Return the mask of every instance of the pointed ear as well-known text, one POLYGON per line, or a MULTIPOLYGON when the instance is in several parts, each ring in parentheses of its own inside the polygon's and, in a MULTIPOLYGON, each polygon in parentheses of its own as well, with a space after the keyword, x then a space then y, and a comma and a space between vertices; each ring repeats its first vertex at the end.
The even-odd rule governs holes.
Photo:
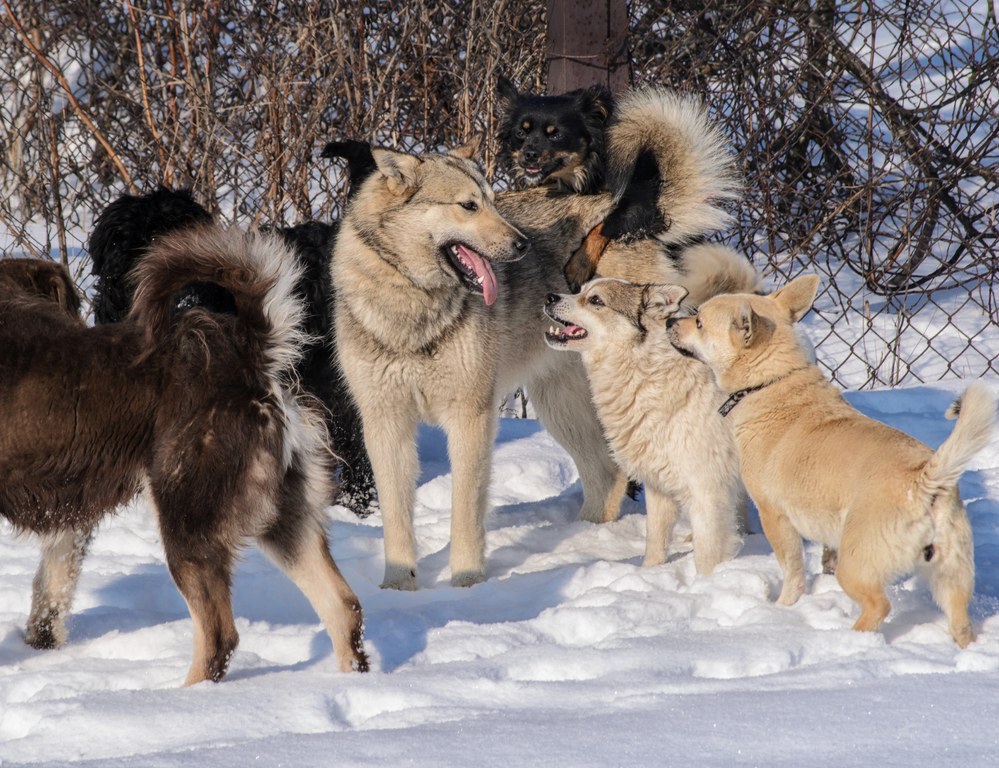
POLYGON ((582 112, 591 114, 596 117, 602 122, 606 122, 613 111, 614 105, 612 94, 605 86, 592 86, 576 91, 576 103, 582 112))
POLYGON ((385 149, 372 148, 372 156, 379 171, 387 179, 389 190, 395 194, 402 195, 418 187, 418 170, 423 161, 419 157, 412 155, 385 149))
POLYGON ((811 307, 815 300, 819 283, 818 275, 805 275, 794 280, 770 295, 771 298, 788 311, 792 322, 796 322, 802 318, 811 307))
POLYGON ((510 80, 504 76, 499 76, 497 83, 497 92, 500 108, 505 113, 509 111, 520 95, 516 88, 510 80))
POLYGON ((642 306, 643 316, 655 322, 664 322, 679 310, 681 301, 687 296, 688 292, 686 288, 678 285, 656 284, 646 286, 643 293, 642 306))
POLYGON ((733 333, 740 339, 743 346, 747 348, 770 338, 774 329, 774 325, 772 321, 756 313, 748 301, 743 301, 733 318, 733 333))
POLYGON ((479 150, 484 136, 480 133, 474 133, 470 139, 463 144, 450 150, 449 154, 467 160, 477 160, 479 150))

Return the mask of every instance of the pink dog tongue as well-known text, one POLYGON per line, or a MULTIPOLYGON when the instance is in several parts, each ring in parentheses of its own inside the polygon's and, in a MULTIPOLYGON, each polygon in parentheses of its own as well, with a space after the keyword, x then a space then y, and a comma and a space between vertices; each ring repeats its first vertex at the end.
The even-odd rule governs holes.
POLYGON ((481 280, 485 304, 490 306, 495 301, 497 294, 497 283, 495 275, 488 262, 473 251, 458 243, 458 249, 463 261, 467 263, 481 280))

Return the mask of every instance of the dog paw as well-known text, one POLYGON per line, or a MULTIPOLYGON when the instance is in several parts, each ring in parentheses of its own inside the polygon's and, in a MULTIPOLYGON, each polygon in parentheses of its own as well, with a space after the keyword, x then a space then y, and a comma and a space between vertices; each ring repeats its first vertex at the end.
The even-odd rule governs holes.
POLYGON ((781 605, 788 606, 795 604, 804 592, 804 584, 800 581, 785 581, 783 588, 776 602, 781 605))
POLYGON ((457 587, 468 587, 485 581, 485 574, 479 571, 463 571, 453 575, 451 579, 452 586, 457 587))
POLYGON ((393 567, 386 567, 385 577, 380 586, 383 589, 393 589, 407 591, 414 591, 417 589, 415 569, 404 567, 393 567))
POLYGON ((25 643, 36 649, 43 650, 59 648, 65 643, 67 635, 66 627, 61 621, 55 620, 49 615, 39 620, 31 623, 26 627, 25 638, 25 643))

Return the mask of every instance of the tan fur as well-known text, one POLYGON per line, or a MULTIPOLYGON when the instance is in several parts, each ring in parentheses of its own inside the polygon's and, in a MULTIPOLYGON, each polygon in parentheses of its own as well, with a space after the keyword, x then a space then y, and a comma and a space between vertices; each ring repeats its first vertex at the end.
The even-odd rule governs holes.
MULTIPOLYGON (((545 310, 555 322, 546 337, 552 348, 579 352, 585 365, 601 423, 619 466, 645 485, 648 518, 645 566, 663 564, 675 523, 681 510, 689 516, 693 533, 695 563, 698 573, 708 573, 738 551, 737 523, 742 490, 733 435, 717 410, 724 398, 706 366, 677 352, 667 340, 666 321, 679 310, 687 289, 673 285, 639 285, 604 277, 587 283, 576 296, 552 295, 545 310)), ((758 280, 753 272, 747 286, 753 288, 758 280)), ((693 286, 703 294, 705 285, 693 286)))
MULTIPOLYGON (((602 252, 596 272, 597 277, 613 277, 637 283, 690 284, 692 292, 685 303, 693 307, 707 296, 730 290, 759 290, 759 277, 749 261, 728 246, 716 243, 693 243, 681 247, 665 246, 659 239, 649 238, 630 242, 610 241, 602 252)), ((606 217, 614 205, 609 194, 566 195, 543 187, 498 193, 495 205, 500 213, 531 240, 533 251, 551 253, 560 263, 565 264, 591 231, 606 217)))
POLYGON ((728 226, 733 218, 718 202, 737 199, 741 191, 741 181, 732 153, 727 149, 724 134, 710 118, 703 103, 695 97, 653 87, 629 91, 617 104, 615 117, 607 131, 608 166, 608 185, 620 195, 642 147, 652 149, 664 178, 658 204, 670 226, 656 235, 664 243, 682 243, 728 226))
POLYGON ((742 474, 785 578, 778 602, 787 605, 794 603, 805 589, 801 537, 838 548, 837 578, 847 594, 861 606, 854 629, 875 630, 890 611, 884 586, 903 574, 918 570, 928 577, 935 600, 947 616, 952 637, 963 648, 975 639, 967 611, 975 580, 971 531, 957 488, 957 478, 973 455, 987 444, 996 418, 996 398, 981 384, 968 388, 954 432, 936 452, 913 438, 858 413, 822 375, 798 343, 793 325, 810 308, 817 289, 817 277, 802 277, 769 296, 738 295, 713 298, 702 305, 696 318, 674 320, 669 330, 672 344, 709 364, 721 389, 729 393, 761 386, 745 395, 727 417, 735 431, 742 474))
POLYGON ((557 214, 566 200, 533 189, 553 206, 541 212, 525 206, 515 228, 499 215, 491 191, 474 163, 451 155, 411 156, 375 153, 380 169, 363 184, 343 219, 331 267, 336 294, 335 323, 341 365, 360 411, 377 484, 385 535, 385 587, 411 589, 416 587, 416 555, 413 520, 418 464, 416 432, 419 421, 441 425, 447 433, 452 470, 451 581, 464 586, 484 579, 484 524, 492 447, 501 399, 519 385, 526 385, 542 421, 576 461, 584 491, 583 519, 602 521, 616 518, 627 479, 611 459, 596 417, 581 361, 546 349, 542 305, 548 292, 567 289, 561 270, 565 260, 582 238, 578 218, 570 222, 557 214), (440 246, 458 239, 471 245, 493 265, 498 283, 495 303, 489 307, 458 276, 440 246), (520 222, 533 243, 525 259, 511 245, 520 235, 520 222), (459 203, 475 199, 478 210, 466 211, 459 203))

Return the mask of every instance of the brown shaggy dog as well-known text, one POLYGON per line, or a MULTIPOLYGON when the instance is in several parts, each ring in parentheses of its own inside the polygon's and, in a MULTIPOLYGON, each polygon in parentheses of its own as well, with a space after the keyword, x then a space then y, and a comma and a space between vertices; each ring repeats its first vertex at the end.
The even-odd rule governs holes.
MULTIPOLYGON (((237 548, 251 537, 299 586, 326 625, 342 670, 366 670, 360 605, 330 556, 322 515, 328 491, 323 444, 314 418, 289 381, 303 341, 296 329, 302 309, 292 292, 298 275, 294 255, 275 237, 222 230, 208 224, 161 238, 138 269, 136 299, 128 320, 88 329, 51 299, 33 297, 29 291, 0 290, 0 513, 18 529, 41 534, 43 555, 36 579, 25 640, 37 648, 58 646, 66 640, 65 623, 88 542, 99 519, 145 487, 158 517, 168 566, 194 621, 194 656, 186 684, 222 679, 238 641, 231 605, 231 575, 237 548), (175 313, 173 296, 188 284, 214 283, 234 295, 236 313, 220 314, 197 308, 175 313)), ((35 262, 38 277, 52 271, 52 262, 35 262)))

